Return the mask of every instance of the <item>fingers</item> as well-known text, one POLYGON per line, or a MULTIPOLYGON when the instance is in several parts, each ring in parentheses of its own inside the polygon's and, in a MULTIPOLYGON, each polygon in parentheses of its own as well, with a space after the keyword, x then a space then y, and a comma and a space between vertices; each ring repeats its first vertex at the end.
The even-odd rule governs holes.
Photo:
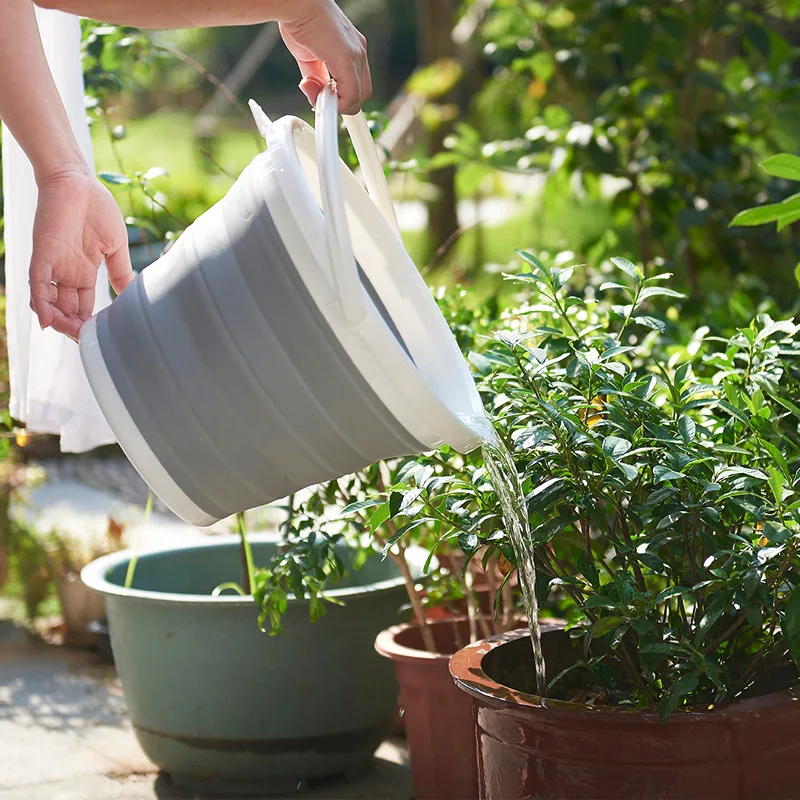
POLYGON ((324 88, 327 83, 315 77, 308 77, 302 79, 299 85, 300 89, 309 101, 310 105, 314 108, 318 97, 320 93, 324 88))
POLYGON ((77 289, 78 305, 77 316, 81 322, 85 322, 92 316, 95 299, 95 286, 77 289))
POLYGON ((52 271, 48 263, 38 257, 36 251, 34 251, 29 272, 29 281, 31 300, 30 304, 33 311, 37 316, 41 327, 45 328, 51 326, 53 319, 53 305, 58 295, 53 296, 55 289, 51 282, 52 271))
POLYGON ((339 98, 339 110, 341 114, 352 115, 358 113, 363 103, 371 94, 372 89, 370 72, 367 58, 366 39, 358 32, 355 43, 350 50, 345 52, 329 64, 330 73, 336 81, 339 98))
POLYGON ((282 24, 281 30, 285 43, 297 61, 303 78, 300 87, 313 105, 317 97, 316 84, 305 82, 307 78, 317 79, 325 85, 331 76, 336 80, 339 97, 339 109, 342 114, 357 114, 363 102, 370 97, 372 90, 371 76, 367 59, 367 46, 365 37, 357 31, 336 6, 332 5, 332 15, 321 15, 303 24, 288 25, 282 24))
POLYGON ((296 58, 303 80, 308 78, 320 81, 324 85, 329 81, 330 75, 327 67, 323 61, 315 58, 309 53, 307 53, 307 58, 301 57, 296 58))
POLYGON ((367 50, 367 40, 360 32, 358 35, 363 49, 361 61, 361 85, 362 89, 361 100, 362 103, 371 97, 372 93, 372 82, 367 50))
MULTIPOLYGON (((127 242, 113 252, 106 255, 106 264, 108 276, 112 287, 117 294, 121 293, 126 286, 131 283, 134 277, 127 242)), ((92 287, 92 295, 91 300, 93 306, 94 300, 94 290, 92 287)), ((93 312, 90 308, 89 315, 93 312)))
POLYGON ((65 316, 58 308, 53 308, 53 318, 51 327, 58 332, 67 336, 75 342, 79 342, 79 337, 80 329, 82 325, 82 321, 76 317, 65 316))

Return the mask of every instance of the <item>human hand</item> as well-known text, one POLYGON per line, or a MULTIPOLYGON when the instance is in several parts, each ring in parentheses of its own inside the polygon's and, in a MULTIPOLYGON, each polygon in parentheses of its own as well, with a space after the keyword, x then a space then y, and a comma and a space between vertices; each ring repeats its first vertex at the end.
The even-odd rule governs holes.
POLYGON ((339 111, 344 114, 354 114, 359 111, 363 102, 370 97, 372 90, 370 70, 367 58, 366 39, 350 22, 333 0, 296 0, 292 16, 280 20, 281 34, 287 47, 297 61, 303 78, 299 86, 313 106, 319 93, 332 77, 336 80, 339 99, 339 111))
POLYGON ((76 167, 53 172, 45 176, 38 176, 38 202, 33 231, 33 249, 29 275, 32 308, 43 328, 51 327, 77 341, 81 326, 93 314, 97 270, 105 258, 111 285, 118 294, 133 280, 125 222, 111 194, 94 176, 88 167, 76 167))

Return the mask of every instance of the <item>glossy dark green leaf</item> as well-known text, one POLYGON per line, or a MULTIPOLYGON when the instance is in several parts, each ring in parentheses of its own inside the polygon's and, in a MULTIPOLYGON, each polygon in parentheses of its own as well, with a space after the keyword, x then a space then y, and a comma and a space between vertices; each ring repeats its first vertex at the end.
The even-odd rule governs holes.
POLYGON ((798 586, 790 594, 786 604, 782 626, 782 633, 787 646, 792 657, 800 670, 800 586, 798 586))
POLYGON ((658 705, 658 711, 662 721, 666 721, 667 719, 677 706, 681 699, 695 691, 699 682, 697 673, 686 673, 677 679, 670 690, 661 700, 658 705))

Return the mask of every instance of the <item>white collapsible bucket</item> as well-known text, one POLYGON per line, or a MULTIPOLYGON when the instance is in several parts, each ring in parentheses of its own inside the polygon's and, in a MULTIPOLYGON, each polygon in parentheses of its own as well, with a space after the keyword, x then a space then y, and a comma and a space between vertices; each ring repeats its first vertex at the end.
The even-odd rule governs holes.
POLYGON ((80 350, 92 390, 127 456, 157 496, 180 517, 193 524, 208 525, 235 512, 274 501, 300 489, 359 470, 381 459, 427 451, 446 443, 464 453, 480 444, 490 429, 471 375, 442 315, 401 241, 388 188, 363 114, 345 118, 369 191, 368 195, 337 154, 337 96, 329 86, 317 101, 316 130, 297 118, 287 116, 273 123, 250 102, 268 150, 255 158, 221 201, 195 221, 164 256, 143 271, 110 306, 88 321, 81 331, 80 350))

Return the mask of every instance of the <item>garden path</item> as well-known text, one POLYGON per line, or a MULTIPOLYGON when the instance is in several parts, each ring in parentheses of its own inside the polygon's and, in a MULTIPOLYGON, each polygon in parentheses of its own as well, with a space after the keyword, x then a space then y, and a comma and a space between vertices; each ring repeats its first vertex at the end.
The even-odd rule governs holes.
MULTIPOLYGON (((138 745, 126 714, 123 695, 114 668, 102 662, 94 652, 51 646, 35 640, 9 622, 0 622, 0 800, 177 800, 198 799, 202 796, 181 792, 147 760, 138 745)), ((378 751, 372 772, 354 781, 321 783, 298 797, 308 799, 367 800, 411 798, 411 786, 405 742, 394 740, 385 742, 378 751)))

